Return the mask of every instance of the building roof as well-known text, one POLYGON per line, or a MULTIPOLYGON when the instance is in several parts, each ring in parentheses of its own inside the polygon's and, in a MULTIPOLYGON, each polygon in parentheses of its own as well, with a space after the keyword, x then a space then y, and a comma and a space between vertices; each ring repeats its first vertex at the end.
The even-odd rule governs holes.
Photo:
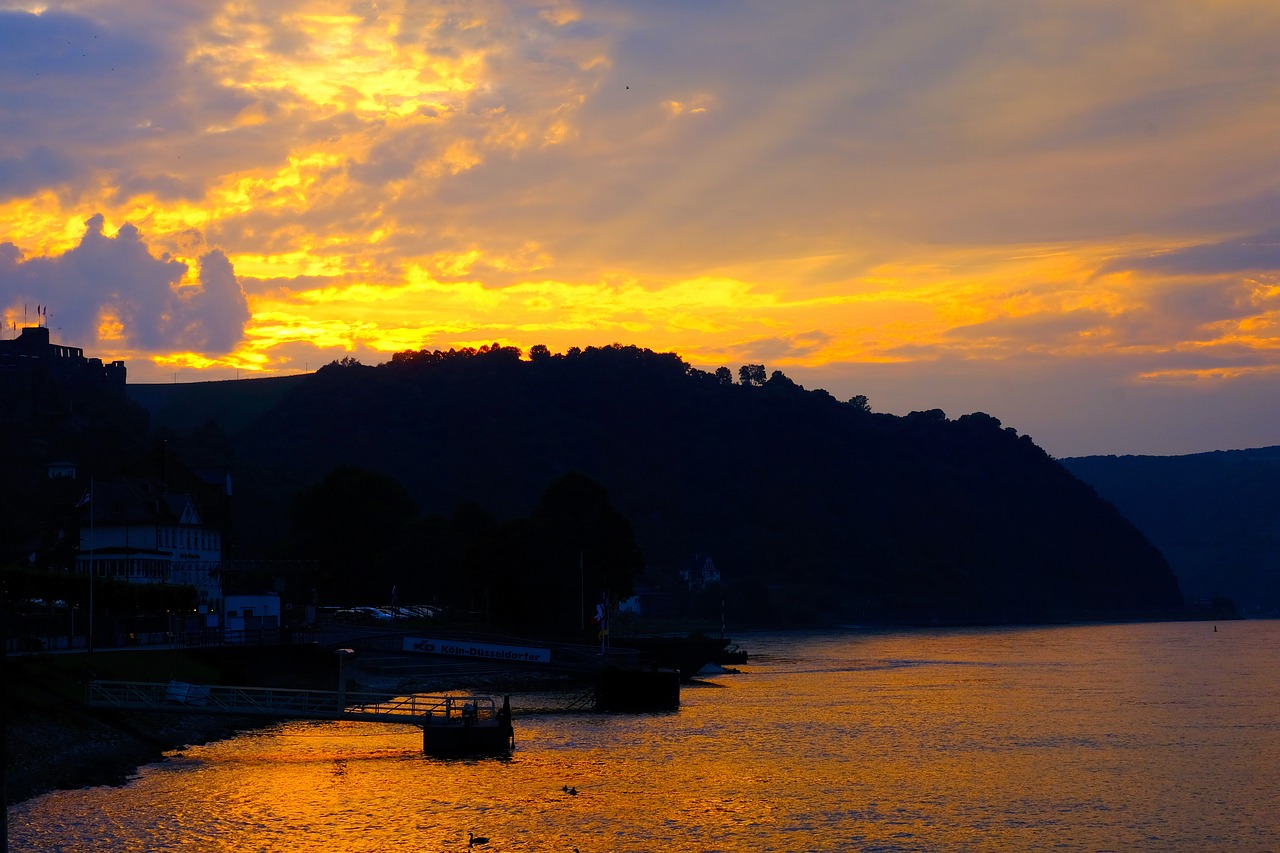
POLYGON ((124 479, 107 480, 94 481, 89 498, 84 507, 85 522, 106 525, 199 525, 203 523, 200 513, 190 493, 156 493, 145 488, 145 483, 124 479))

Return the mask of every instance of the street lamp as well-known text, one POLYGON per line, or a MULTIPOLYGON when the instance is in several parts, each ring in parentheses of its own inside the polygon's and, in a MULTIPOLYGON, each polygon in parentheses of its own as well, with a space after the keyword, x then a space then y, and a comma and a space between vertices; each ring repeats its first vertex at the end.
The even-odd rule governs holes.
POLYGON ((354 650, 349 648, 341 648, 334 651, 338 658, 338 706, 339 712, 345 709, 346 701, 346 685, 344 673, 344 662, 347 657, 354 654, 354 650))

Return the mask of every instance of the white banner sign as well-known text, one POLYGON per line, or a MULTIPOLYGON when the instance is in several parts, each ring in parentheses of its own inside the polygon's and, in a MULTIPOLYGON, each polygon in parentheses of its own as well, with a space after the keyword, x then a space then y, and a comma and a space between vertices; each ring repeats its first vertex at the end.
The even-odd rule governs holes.
POLYGON ((490 660, 537 663, 549 663, 551 659, 550 649, 470 642, 463 641, 405 637, 402 650, 432 654, 467 657, 490 660))

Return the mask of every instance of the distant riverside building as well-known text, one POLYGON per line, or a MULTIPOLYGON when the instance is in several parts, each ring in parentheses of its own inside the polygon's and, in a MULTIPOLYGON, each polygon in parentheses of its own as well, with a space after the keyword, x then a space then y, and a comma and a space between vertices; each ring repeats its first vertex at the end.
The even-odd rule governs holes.
POLYGON ((220 613, 223 603, 223 522, 230 493, 230 477, 224 474, 219 482, 210 482, 174 460, 162 446, 132 467, 125 476, 93 482, 82 503, 84 512, 79 521, 80 549, 76 559, 77 571, 134 583, 162 583, 193 586, 197 591, 200 603, 210 613, 220 613))
POLYGON ((691 568, 684 568, 680 570, 680 577, 688 586, 689 590, 705 588, 720 583, 721 579, 719 571, 710 557, 700 555, 695 557, 694 564, 691 568))
POLYGON ((638 585, 633 596, 619 602, 618 609, 620 613, 629 613, 637 616, 656 617, 670 617, 676 615, 677 611, 674 599, 670 593, 649 585, 638 585))
POLYGON ((45 326, 23 327, 16 339, 0 340, 0 393, 8 407, 22 407, 27 410, 17 414, 28 414, 33 410, 63 407, 78 392, 96 389, 125 390, 126 368, 123 360, 104 364, 100 358, 86 358, 81 348, 51 344, 49 328, 45 326))
MULTIPOLYGON (((669 617, 677 614, 677 596, 666 589, 668 585, 651 577, 647 583, 643 579, 637 583, 634 595, 619 602, 618 612, 650 617, 669 617)), ((694 593, 720 584, 722 580, 720 572, 711 557, 699 554, 693 558, 692 562, 677 570, 679 582, 684 585, 687 593, 694 593)))

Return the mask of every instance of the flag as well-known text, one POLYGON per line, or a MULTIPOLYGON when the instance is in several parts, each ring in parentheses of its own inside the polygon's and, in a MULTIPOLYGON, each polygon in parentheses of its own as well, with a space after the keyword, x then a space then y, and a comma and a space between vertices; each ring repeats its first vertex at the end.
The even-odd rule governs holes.
POLYGON ((598 638, 603 640, 609 636, 609 599, 607 591, 602 594, 601 599, 596 608, 596 615, 593 620, 601 625, 598 634, 598 638))
POLYGON ((76 505, 77 508, 84 506, 90 503, 92 499, 91 489, 87 489, 83 496, 80 500, 76 505))

